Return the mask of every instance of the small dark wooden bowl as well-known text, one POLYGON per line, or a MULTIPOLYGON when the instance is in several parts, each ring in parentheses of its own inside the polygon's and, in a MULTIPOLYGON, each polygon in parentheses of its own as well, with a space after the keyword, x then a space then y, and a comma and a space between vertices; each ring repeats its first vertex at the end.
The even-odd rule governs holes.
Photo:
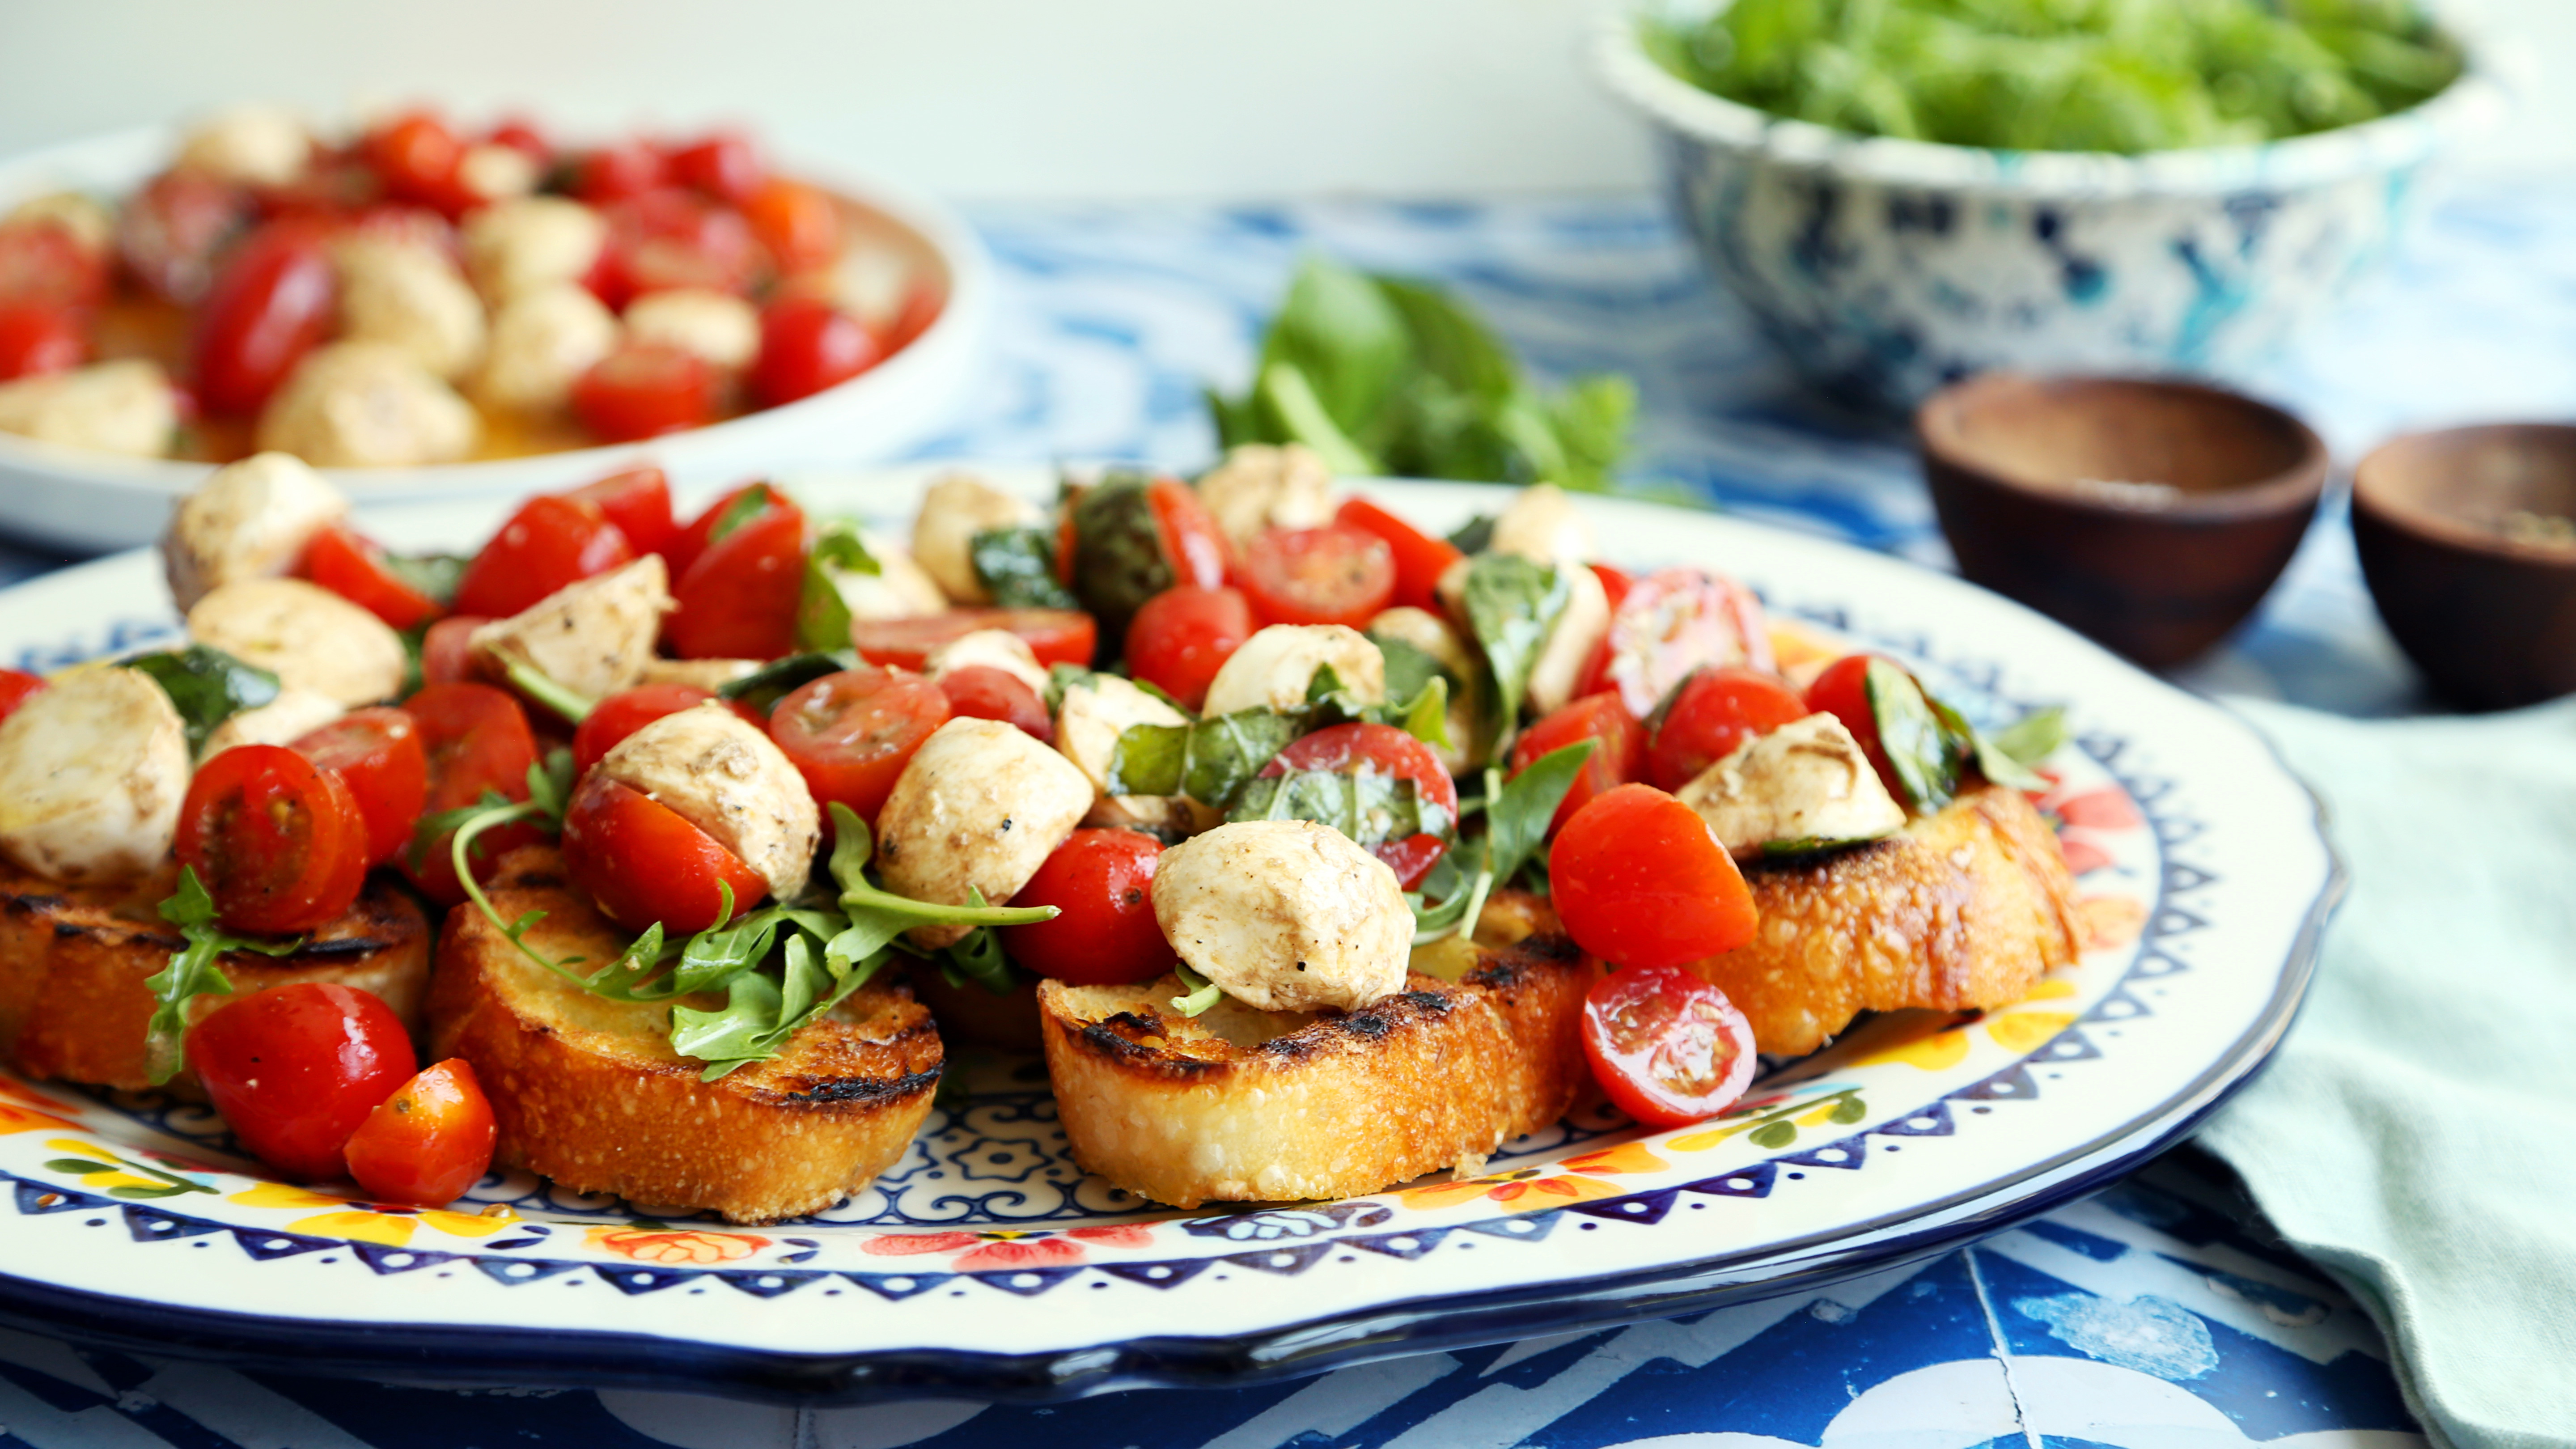
POLYGON ((2524 424, 2474 427, 2401 437, 2373 451, 2354 469, 2352 524, 2362 568, 2380 614, 2397 641, 2439 692, 2463 706, 2485 709, 2521 706, 2576 692, 2576 544, 2516 541, 2503 530, 2504 516, 2515 511, 2560 519, 2576 518, 2576 426, 2524 424))
POLYGON ((2161 668, 2186 662, 2221 640, 2251 613, 2290 559, 2311 519, 2328 471, 2328 450, 2311 429, 2282 410, 2218 388, 2169 380, 1987 374, 1947 387, 1915 413, 1916 437, 1934 506, 1964 577, 2044 612, 2144 665, 2161 668))

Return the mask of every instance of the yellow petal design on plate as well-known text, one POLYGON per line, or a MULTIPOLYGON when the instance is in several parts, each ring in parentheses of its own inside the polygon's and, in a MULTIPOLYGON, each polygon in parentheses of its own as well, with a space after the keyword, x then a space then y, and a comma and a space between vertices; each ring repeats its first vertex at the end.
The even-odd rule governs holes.
POLYGON ((1616 1173, 1651 1172, 1665 1169, 1669 1164, 1641 1144, 1632 1142, 1582 1154, 1559 1162, 1558 1167, 1565 1171, 1577 1173, 1616 1173))
POLYGON ((329 1212, 288 1224, 288 1231, 343 1238, 395 1247, 406 1246, 417 1225, 413 1218, 359 1211, 329 1212))
POLYGON ((281 1183, 264 1182, 229 1197, 229 1201, 249 1206, 293 1210, 306 1210, 350 1207, 348 1200, 281 1183))
POLYGON ((514 1211, 504 1208, 499 1213, 490 1215, 461 1213, 441 1210, 427 1210, 419 1214, 419 1219, 439 1231, 455 1236, 480 1237, 491 1235, 517 1223, 520 1219, 514 1211))
POLYGON ((1996 1042, 2016 1054, 2027 1053, 2061 1032, 2076 1020, 2074 1013, 2026 1011, 2010 1013, 1991 1018, 1986 1022, 1987 1030, 1996 1042))
POLYGON ((1967 1056, 1971 1045, 1966 1030, 1962 1028, 1942 1032, 1886 1049, 1854 1062, 1853 1066, 1865 1066, 1891 1062, 1907 1064, 1927 1071, 1940 1071, 1956 1066, 1967 1056))
POLYGON ((2024 1001, 2032 1001, 2067 998, 2076 994, 2076 987, 2071 981, 2052 977, 2041 981, 2025 996, 2024 1001))

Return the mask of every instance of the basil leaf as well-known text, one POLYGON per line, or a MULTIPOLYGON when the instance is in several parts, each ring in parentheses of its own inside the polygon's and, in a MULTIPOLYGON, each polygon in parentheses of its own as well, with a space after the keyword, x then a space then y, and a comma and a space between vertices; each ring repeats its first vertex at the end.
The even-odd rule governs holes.
POLYGON ((2049 706, 2026 714, 2014 723, 1988 737, 1991 747, 2019 764, 2035 767, 2056 753, 2069 736, 2063 706, 2049 706))
POLYGON ((445 554, 402 555, 388 553, 377 559, 381 566, 398 581, 435 601, 443 607, 452 605, 463 573, 470 560, 464 556, 445 554))
POLYGON ((1372 476, 1386 471, 1384 465, 1338 425, 1309 375, 1293 363, 1283 361, 1266 364, 1259 373, 1254 400, 1280 441, 1301 443, 1315 453, 1338 476, 1372 476))
POLYGON ((1371 715, 1379 722, 1394 724, 1437 749, 1448 749, 1453 745, 1448 729, 1448 682, 1444 676, 1433 676, 1408 704, 1382 706, 1371 715))
POLYGON ((1344 686, 1336 669, 1328 663, 1319 665, 1310 677, 1305 695, 1305 703, 1312 704, 1322 702, 1344 692, 1344 686))
POLYGON ((1870 838, 1798 837, 1800 838, 1767 841, 1760 844, 1760 852, 1764 859, 1790 858, 1869 843, 1870 838))
POLYGON ((1330 826, 1365 848, 1418 834, 1444 832, 1450 824, 1441 810, 1422 806, 1413 780, 1369 771, 1356 772, 1293 770, 1249 781, 1228 820, 1309 820, 1330 826))
POLYGON ((1493 750, 1498 758, 1514 734, 1531 671, 1571 597, 1571 586, 1559 570, 1517 556, 1486 554, 1473 559, 1464 583, 1464 602, 1472 633, 1487 659, 1493 678, 1493 750))
POLYGON ((199 996, 232 994, 233 987, 220 968, 219 959, 225 951, 251 951, 276 957, 291 954, 305 944, 302 937, 282 943, 267 943, 226 934, 217 925, 214 904, 192 866, 183 866, 172 896, 158 904, 161 918, 179 927, 186 945, 172 954, 166 967, 144 982, 157 1004, 147 1024, 146 1039, 148 1080, 156 1086, 166 1083, 186 1066, 185 1041, 190 1003, 199 996))
POLYGON ((1437 288, 1415 281, 1383 276, 1375 278, 1380 291, 1402 316, 1420 366, 1435 379, 1468 397, 1492 403, 1508 398, 1519 384, 1520 368, 1506 345, 1470 310, 1437 288))
POLYGON ((997 606, 1072 609, 1080 607, 1078 599, 1056 578, 1056 530, 1038 527, 985 529, 971 536, 969 552, 972 567, 997 606))
POLYGON ((710 529, 707 540, 709 546, 721 541, 750 522, 769 507, 772 500, 771 489, 764 483, 756 483, 747 487, 729 501, 710 529))
POLYGON ((1114 746, 1106 778, 1108 794, 1165 797, 1183 794, 1192 725, 1132 725, 1121 732, 1114 746))
POLYGON ((1165 554, 1161 529, 1148 497, 1151 476, 1137 470, 1113 472, 1079 494, 1070 508, 1075 540, 1073 590, 1083 608, 1099 617, 1103 638, 1122 640, 1128 620, 1145 601, 1178 581, 1172 562, 1165 554))
POLYGON ((1463 553, 1470 555, 1482 554, 1489 548, 1496 523, 1495 515, 1477 515, 1447 536, 1447 541, 1463 553))
POLYGON ((1599 743, 1587 738, 1542 755, 1495 789, 1489 780, 1486 835, 1488 857, 1496 881, 1509 882, 1527 859, 1541 847, 1556 810, 1599 743))
POLYGON ((1042 696, 1043 705, 1051 719, 1061 710, 1064 694, 1070 687, 1090 677, 1095 671, 1082 666, 1066 663, 1058 663, 1050 666, 1042 696))
POLYGON ((1449 671, 1429 652, 1405 640, 1373 632, 1368 636, 1378 647, 1384 662, 1385 693, 1389 700, 1416 699, 1432 681, 1450 679, 1449 671))
POLYGON ((835 651, 792 654, 767 664, 752 673, 721 685, 716 692, 722 698, 747 702, 767 714, 781 698, 808 683, 835 673, 857 668, 861 661, 855 650, 843 649, 835 651))
POLYGON ((1864 673, 1864 688, 1882 748, 1893 769, 1907 804, 1918 813, 1936 812, 1954 798, 1957 785, 1957 755, 1951 738, 1911 674, 1886 660, 1872 658, 1864 673))
MULTIPOLYGON (((1265 338, 1258 371, 1266 377, 1279 364, 1297 371, 1321 413, 1338 432, 1355 435, 1369 430, 1414 363, 1414 347, 1404 316, 1375 280, 1362 272, 1318 255, 1302 261, 1265 338)), ((1336 472, 1371 473, 1375 468, 1346 470, 1335 464, 1336 472)))
POLYGON ((1414 946, 1431 944, 1468 927, 1476 919, 1496 880, 1486 837, 1476 837, 1450 852, 1425 880, 1422 892, 1405 897, 1415 916, 1414 946), (1473 875, 1466 874, 1466 862, 1459 858, 1473 851, 1476 865, 1473 875), (1427 899, 1438 898, 1437 906, 1426 905, 1427 899), (1442 877, 1442 867, 1449 867, 1449 875, 1442 877))
POLYGON ((834 518, 823 523, 807 556, 798 605, 796 635, 799 644, 808 650, 827 651, 850 647, 852 615, 836 581, 839 574, 850 573, 874 576, 882 572, 879 564, 868 551, 854 523, 834 518))
POLYGON ((184 726, 191 754, 203 746, 208 735, 233 714, 274 702, 281 690, 276 674, 206 645, 192 644, 183 649, 146 654, 126 661, 124 666, 150 677, 169 697, 184 726))

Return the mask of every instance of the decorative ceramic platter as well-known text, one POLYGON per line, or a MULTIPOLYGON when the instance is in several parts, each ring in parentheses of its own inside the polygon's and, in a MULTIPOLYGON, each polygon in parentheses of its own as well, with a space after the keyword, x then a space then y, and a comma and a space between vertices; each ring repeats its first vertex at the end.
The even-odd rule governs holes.
MULTIPOLYGON (((1897 653, 1981 723, 2063 702, 2074 731, 2048 798, 2084 898, 2092 948, 2018 1005, 1979 1017, 1882 1016, 1813 1057, 1775 1066, 1727 1117, 1664 1133, 1589 1114, 1511 1144, 1471 1181, 1435 1178, 1344 1201, 1164 1211, 1081 1174, 1067 1158, 1040 1062, 964 1054, 910 1154, 859 1197, 820 1217, 753 1230, 565 1192, 524 1174, 492 1177, 448 1212, 388 1208, 253 1172, 203 1107, 0 1079, 0 1317, 53 1332, 313 1371, 514 1383, 623 1382, 766 1394, 1066 1396, 1145 1384, 1237 1383, 1418 1350, 1679 1314, 1885 1268, 1997 1230, 2101 1185, 2178 1139, 2258 1069, 2291 1021, 2340 878, 2309 796, 2247 727, 2025 610, 1947 577, 1812 538, 1648 505, 1586 500, 1606 556, 1628 565, 1705 564, 1755 584, 1779 618, 1897 653)), ((175 631, 153 555, 132 552, 0 593, 0 660, 43 669, 175 631)), ((928 469, 856 479, 782 479, 812 506, 903 519, 928 469)), ((375 513, 370 528, 401 547, 471 547, 498 519, 492 504, 375 513)), ((1457 485, 1381 484, 1372 494, 1444 530, 1506 495, 1457 485)), ((1036 470, 992 469, 986 476, 1041 493, 1036 470)))

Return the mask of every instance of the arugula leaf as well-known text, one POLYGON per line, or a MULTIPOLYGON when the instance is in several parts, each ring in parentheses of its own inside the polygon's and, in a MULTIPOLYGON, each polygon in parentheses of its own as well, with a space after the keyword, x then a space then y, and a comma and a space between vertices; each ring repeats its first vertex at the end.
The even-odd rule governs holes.
POLYGON ((447 554, 403 555, 388 553, 378 559, 379 564, 400 582, 435 601, 443 607, 452 605, 463 573, 470 560, 463 556, 447 554))
POLYGON ((727 999, 723 1009, 712 1011, 676 1004, 671 1011, 670 1043, 676 1053, 710 1062, 701 1079, 711 1080, 764 1055, 754 1044, 755 1039, 775 1027, 785 1000, 779 981, 762 972, 746 971, 732 977, 726 987, 727 999))
POLYGON ((596 707, 596 701, 554 680, 526 659, 515 654, 502 655, 503 670, 510 683, 524 695, 571 723, 578 724, 596 707))
POLYGON ((893 895, 869 881, 864 870, 873 848, 868 828, 846 805, 834 801, 829 808, 835 834, 835 848, 827 866, 840 891, 839 904, 856 921, 862 910, 902 920, 901 930, 921 924, 1012 925, 1048 920, 1060 913, 1055 906, 1025 907, 993 906, 984 902, 979 892, 970 889, 970 903, 963 905, 929 902, 893 895))
POLYGON ((1884 752, 1893 769, 1907 804, 1918 813, 1936 812, 1956 796, 1958 759, 1953 739, 1910 674, 1893 663, 1873 657, 1864 673, 1864 689, 1884 752))
MULTIPOLYGON (((962 986, 970 982, 997 996, 1007 996, 1018 986, 1012 967, 1002 950, 998 937, 990 926, 978 928, 941 951, 941 966, 951 985, 962 986)), ((970 900, 982 904, 981 893, 970 889, 970 900)))
POLYGON ((709 546, 719 542, 750 522, 768 508, 773 500, 772 491, 766 483, 755 483, 744 489, 730 501, 711 527, 706 541, 709 546))
POLYGON ((1185 989, 1185 995, 1169 998, 1169 1005, 1184 1018, 1194 1018, 1215 1006, 1223 994, 1221 989, 1195 971, 1185 962, 1175 962, 1174 973, 1185 989))
POLYGON ((1078 600, 1056 577, 1056 533, 1040 526, 979 530, 970 540, 969 557, 976 576, 992 595, 996 606, 1071 609, 1080 607, 1078 600))
POLYGON ((827 651, 849 647, 853 617, 836 581, 839 574, 879 575, 881 566, 868 551, 854 522, 843 519, 827 519, 821 524, 807 557, 797 612, 796 635, 799 644, 810 650, 827 651))
POLYGON ((1480 554, 1471 561, 1464 585, 1464 602, 1471 629, 1490 666, 1493 680, 1493 750, 1499 756, 1514 735, 1531 671, 1571 597, 1571 585, 1559 570, 1514 555, 1480 554))
POLYGON ((231 994, 234 988, 219 967, 219 957, 226 951, 251 951, 275 957, 288 955, 303 947, 303 937, 276 944, 230 935, 219 929, 210 895, 191 866, 183 866, 173 895, 158 904, 158 914, 179 929, 187 945, 172 954, 167 966, 144 982, 157 1004, 146 1029, 148 1080, 156 1086, 166 1083, 186 1065, 185 1040, 190 1004, 198 996, 231 994))
POLYGON ((144 674, 161 687, 182 719, 191 753, 202 747, 208 735, 233 714, 272 703, 281 691, 277 675, 205 644, 191 644, 183 649, 145 654, 126 661, 123 666, 144 674))
POLYGON ((855 651, 846 648, 835 651, 796 653, 768 663, 752 673, 718 687, 717 694, 724 699, 748 702, 765 714, 773 709, 781 698, 808 683, 834 673, 857 668, 861 660, 855 651))
POLYGON ((1489 769, 1486 838, 1490 865, 1497 881, 1508 882, 1541 845, 1556 810, 1599 742, 1588 738, 1544 754, 1497 787, 1489 769))
POLYGON ((1412 945, 1429 945, 1465 929, 1471 930, 1496 880, 1485 836, 1463 842, 1440 863, 1451 868, 1452 874, 1444 881, 1437 865, 1421 892, 1405 897, 1416 915, 1412 945), (1473 851, 1476 867, 1472 877, 1465 872, 1465 861, 1456 859, 1473 851), (1436 894, 1440 904, 1431 907, 1425 903, 1436 894))

